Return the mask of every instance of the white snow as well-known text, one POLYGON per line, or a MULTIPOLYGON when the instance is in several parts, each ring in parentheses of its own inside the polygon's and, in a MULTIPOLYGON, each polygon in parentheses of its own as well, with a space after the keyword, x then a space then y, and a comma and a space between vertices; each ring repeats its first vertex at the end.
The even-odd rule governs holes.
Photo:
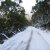
POLYGON ((43 30, 30 26, 28 27, 27 28, 27 29, 22 32, 19 33, 15 35, 11 38, 10 38, 5 42, 1 45, 0 46, 0 50, 50 50, 50 31, 47 31, 43 30))

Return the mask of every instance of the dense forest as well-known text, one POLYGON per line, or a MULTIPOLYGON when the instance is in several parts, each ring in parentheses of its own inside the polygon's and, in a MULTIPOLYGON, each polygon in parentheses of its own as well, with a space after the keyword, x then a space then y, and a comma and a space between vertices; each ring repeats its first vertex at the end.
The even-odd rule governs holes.
POLYGON ((17 1, 17 3, 13 1, 9 0, 6 0, 1 2, 0 11, 0 43, 3 43, 4 39, 8 39, 4 36, 6 35, 8 38, 12 36, 13 34, 14 36, 14 31, 16 33, 20 31, 23 31, 24 30, 27 25, 28 27, 28 23, 29 23, 25 17, 25 10, 21 5, 20 7, 20 3, 23 2, 21 0, 17 1))
POLYGON ((44 1, 40 0, 41 1, 37 0, 36 1, 36 5, 33 7, 32 8, 33 13, 32 18, 33 26, 34 24, 37 28, 37 26, 40 27, 44 27, 46 29, 50 29, 50 0, 42 0, 44 1))

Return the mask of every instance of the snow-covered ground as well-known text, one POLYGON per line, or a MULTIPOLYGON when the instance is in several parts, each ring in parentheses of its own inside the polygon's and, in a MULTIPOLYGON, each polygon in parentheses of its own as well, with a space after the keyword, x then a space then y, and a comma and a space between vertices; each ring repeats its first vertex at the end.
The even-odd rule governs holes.
POLYGON ((19 33, 13 36, 13 37, 9 39, 1 45, 0 43, 0 50, 50 50, 50 31, 45 31, 44 29, 44 31, 40 29, 30 26, 28 27, 27 28, 27 29, 22 32, 19 33))

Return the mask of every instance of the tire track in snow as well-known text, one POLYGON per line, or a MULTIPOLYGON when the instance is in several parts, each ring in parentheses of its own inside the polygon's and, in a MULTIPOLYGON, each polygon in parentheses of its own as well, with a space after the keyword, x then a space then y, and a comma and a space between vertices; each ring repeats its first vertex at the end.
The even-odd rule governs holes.
POLYGON ((38 31, 38 35, 41 36, 42 39, 50 46, 49 44, 39 32, 38 31))
POLYGON ((29 50, 30 44, 32 39, 33 31, 32 29, 30 37, 27 43, 26 49, 24 50, 29 50))

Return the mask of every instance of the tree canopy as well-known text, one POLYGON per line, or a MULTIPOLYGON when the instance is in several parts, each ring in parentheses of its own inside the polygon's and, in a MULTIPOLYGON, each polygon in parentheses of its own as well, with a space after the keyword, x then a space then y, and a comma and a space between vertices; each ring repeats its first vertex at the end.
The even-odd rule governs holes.
POLYGON ((32 16, 32 19, 33 23, 41 23, 38 25, 43 25, 41 26, 45 25, 47 25, 43 27, 48 27, 48 23, 50 26, 50 14, 49 16, 50 12, 50 4, 49 3, 50 1, 47 0, 41 1, 38 2, 38 0, 37 1, 36 5, 33 7, 32 8, 33 13, 34 12, 32 16))
POLYGON ((1 2, 0 11, 0 38, 3 39, 2 33, 3 33, 9 37, 10 37, 14 34, 11 32, 16 32, 14 31, 18 32, 20 29, 21 31, 25 29, 25 28, 28 24, 28 22, 25 17, 25 10, 21 5, 20 7, 20 3, 23 2, 20 0, 18 1, 19 3, 17 3, 13 1, 9 0, 6 0, 1 2))

